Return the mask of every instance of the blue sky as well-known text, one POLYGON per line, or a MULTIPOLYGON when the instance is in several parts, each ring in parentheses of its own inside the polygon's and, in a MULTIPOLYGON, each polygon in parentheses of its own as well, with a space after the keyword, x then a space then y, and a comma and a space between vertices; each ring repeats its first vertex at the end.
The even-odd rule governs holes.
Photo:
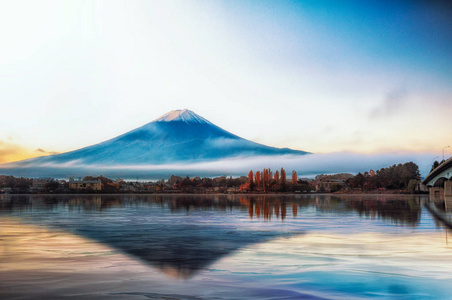
POLYGON ((446 1, 48 1, 0 1, 0 33, 4 47, 0 48, 0 108, 4 115, 0 119, 0 163, 57 151, 64 152, 106 140, 147 123, 173 109, 188 108, 223 128, 245 138, 272 146, 293 148, 318 153, 350 151, 365 153, 410 152, 440 154, 443 147, 450 144, 452 89, 452 36, 451 5, 446 1))

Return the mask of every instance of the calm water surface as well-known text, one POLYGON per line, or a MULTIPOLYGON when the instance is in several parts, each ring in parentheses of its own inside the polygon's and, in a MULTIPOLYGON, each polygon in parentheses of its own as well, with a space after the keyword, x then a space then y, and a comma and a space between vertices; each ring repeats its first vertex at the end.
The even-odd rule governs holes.
POLYGON ((0 200, 0 299, 160 299, 356 299, 371 298, 394 299, 452 299, 452 244, 448 244, 449 231, 424 208, 423 203, 429 199, 425 196, 341 196, 319 195, 275 196, 188 196, 130 195, 98 196, 76 195, 67 196, 15 195, 1 195, 0 200))

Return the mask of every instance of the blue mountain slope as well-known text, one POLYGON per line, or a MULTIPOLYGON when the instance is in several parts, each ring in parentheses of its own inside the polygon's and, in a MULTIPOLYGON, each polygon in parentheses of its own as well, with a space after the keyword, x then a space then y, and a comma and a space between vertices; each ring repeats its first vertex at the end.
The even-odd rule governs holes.
POLYGON ((74 151, 61 154, 27 160, 23 163, 52 163, 59 164, 73 162, 78 164, 113 165, 149 165, 204 161, 208 161, 239 156, 274 155, 292 154, 299 155, 307 154, 307 152, 281 148, 270 147, 243 139, 220 128, 189 110, 175 110, 152 122, 122 135, 107 141, 74 151))

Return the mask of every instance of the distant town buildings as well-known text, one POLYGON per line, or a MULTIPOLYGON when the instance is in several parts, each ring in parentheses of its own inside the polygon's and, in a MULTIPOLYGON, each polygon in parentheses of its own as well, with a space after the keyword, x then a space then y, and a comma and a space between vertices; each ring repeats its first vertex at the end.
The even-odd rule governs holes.
POLYGON ((195 193, 199 194, 220 193, 234 194, 239 193, 300 193, 323 192, 359 193, 371 191, 379 193, 395 192, 404 193, 413 193, 426 192, 420 187, 418 166, 410 162, 403 164, 395 165, 375 171, 371 171, 354 175, 346 173, 327 175, 321 174, 313 178, 298 178, 296 170, 292 171, 291 181, 286 175, 286 171, 282 168, 273 172, 269 169, 250 171, 247 176, 235 177, 236 178, 223 176, 213 178, 205 177, 204 178, 172 175, 168 180, 148 181, 126 181, 120 178, 113 180, 103 176, 86 176, 77 180, 72 177, 68 181, 51 178, 28 178, 0 175, 0 194, 10 193, 14 194, 29 193, 54 193, 58 194, 71 193, 170 193, 195 193))
POLYGON ((84 191, 86 190, 101 191, 102 189, 102 184, 100 180, 74 180, 74 178, 70 178, 69 183, 69 188, 73 190, 80 190, 84 191))
POLYGON ((30 192, 37 193, 45 192, 46 190, 46 185, 51 182, 55 181, 55 179, 48 177, 41 177, 34 180, 33 181, 32 185, 30 188, 30 192))

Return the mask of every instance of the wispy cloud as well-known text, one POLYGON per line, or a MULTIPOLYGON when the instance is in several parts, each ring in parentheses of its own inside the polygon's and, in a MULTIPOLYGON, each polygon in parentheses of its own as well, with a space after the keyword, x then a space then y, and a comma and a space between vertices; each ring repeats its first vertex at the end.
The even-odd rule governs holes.
POLYGON ((408 99, 408 91, 404 87, 400 87, 394 89, 387 93, 386 97, 383 100, 380 106, 375 108, 371 110, 370 117, 371 119, 378 118, 384 118, 391 117, 396 114, 400 112, 404 107, 408 99))
POLYGON ((53 151, 49 151, 51 152, 45 150, 41 148, 38 148, 34 150, 34 152, 38 152, 43 154, 46 155, 51 155, 60 154, 60 152, 53 151))

